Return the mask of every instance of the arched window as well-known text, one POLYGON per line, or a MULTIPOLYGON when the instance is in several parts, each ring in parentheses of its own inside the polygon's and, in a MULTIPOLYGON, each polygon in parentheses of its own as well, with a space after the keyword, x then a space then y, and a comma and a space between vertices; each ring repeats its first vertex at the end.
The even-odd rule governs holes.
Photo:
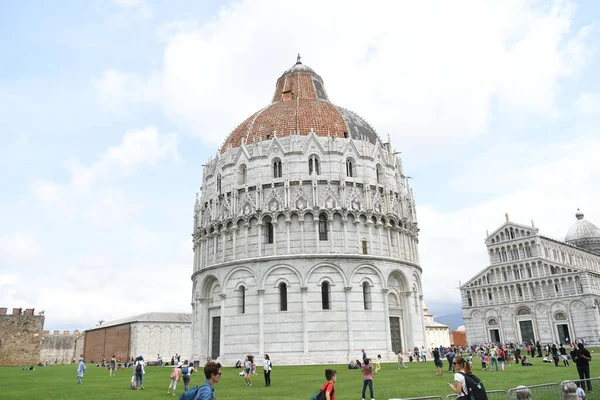
POLYGON ((320 173, 319 159, 315 155, 311 155, 309 158, 309 175, 313 175, 313 172, 317 175, 321 174, 320 173))
POLYGON ((239 174, 240 179, 239 180, 240 184, 246 184, 247 180, 247 168, 245 164, 242 164, 240 167, 239 172, 240 176, 239 174))
POLYGON ((221 174, 217 174, 217 182, 216 180, 217 188, 217 194, 220 195, 221 193, 221 174))
POLYGON ((280 311, 287 311, 287 287, 286 283, 283 282, 279 284, 279 289, 280 307, 280 311))
POLYGON ((470 294, 468 294, 468 299, 467 297, 468 302, 468 306, 473 306, 473 304, 472 299, 470 294))
POLYGON ((351 159, 347 159, 346 164, 346 173, 348 177, 353 177, 353 163, 351 159))
POLYGON ((367 249, 367 241, 363 239, 362 242, 362 253, 364 254, 368 254, 367 249))
POLYGON ((376 167, 376 177, 377 183, 381 183, 383 176, 382 170, 380 165, 378 164, 376 167))
POLYGON ((522 290, 520 286, 517 286, 517 288, 518 296, 521 297, 523 296, 523 294, 522 290))
MULTIPOLYGON (((418 315, 420 313, 419 308, 419 300, 418 295, 417 288, 415 285, 413 288, 413 295, 415 307, 415 311, 418 315)), ((422 310, 421 311, 422 313, 422 310)))
POLYGON ((273 177, 276 178, 281 178, 282 176, 282 162, 279 160, 275 160, 273 163, 273 177))
POLYGON ((265 227, 266 243, 270 243, 269 244, 273 243, 274 239, 273 225, 271 221, 267 221, 265 224, 265 227))
POLYGON ((371 293, 371 287, 368 282, 363 282, 362 286, 363 292, 363 298, 364 310, 371 310, 372 306, 371 293))
POLYGON ((242 284, 239 289, 240 293, 239 302, 240 309, 240 313, 243 314, 245 313, 245 293, 246 289, 242 284))
POLYGON ((328 282, 324 281, 321 285, 322 305, 322 309, 326 310, 330 309, 330 286, 328 282))
POLYGON ((324 214, 320 214, 319 217, 319 239, 323 241, 324 240, 328 240, 327 223, 327 216, 324 214))

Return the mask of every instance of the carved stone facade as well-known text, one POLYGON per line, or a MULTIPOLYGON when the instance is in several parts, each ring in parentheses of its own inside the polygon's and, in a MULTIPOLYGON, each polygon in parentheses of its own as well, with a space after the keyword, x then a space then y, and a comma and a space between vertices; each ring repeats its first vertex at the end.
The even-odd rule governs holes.
POLYGON ((512 342, 569 343, 583 338, 589 346, 600 346, 600 256, 586 249, 542 236, 535 227, 513 223, 508 221, 487 237, 486 242, 491 265, 486 268, 461 286, 462 306, 468 344, 491 342, 512 342))
POLYGON ((210 356, 228 364, 248 354, 268 353, 280 364, 344 362, 356 357, 362 347, 391 359, 394 351, 425 344, 421 280, 418 251, 418 232, 415 203, 400 161, 389 142, 384 144, 364 119, 328 103, 320 77, 303 64, 295 64, 278 81, 277 88, 285 91, 282 96, 274 95, 275 102, 240 125, 215 157, 205 165, 200 196, 196 199, 194 215, 193 318, 193 359, 200 360, 210 356), (267 134, 256 126, 260 114, 266 120, 299 128, 282 136, 275 129, 267 134), (301 109, 316 110, 320 101, 340 113, 335 117, 325 114, 306 119, 301 109), (286 101, 298 107, 279 107, 286 101))

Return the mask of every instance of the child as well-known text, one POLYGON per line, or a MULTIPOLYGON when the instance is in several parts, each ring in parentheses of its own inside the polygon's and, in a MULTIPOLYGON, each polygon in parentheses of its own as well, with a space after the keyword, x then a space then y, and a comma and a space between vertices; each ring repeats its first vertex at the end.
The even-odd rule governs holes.
POLYGON ((78 374, 77 376, 78 380, 78 384, 82 384, 82 378, 86 369, 86 367, 83 361, 83 358, 80 358, 79 361, 78 370, 78 374))
POLYGON ((488 371, 492 372, 491 368, 489 368, 489 357, 487 353, 486 353, 484 357, 484 360, 485 366, 484 370, 490 370, 488 371))
POLYGON ((330 369, 325 369, 325 375, 327 382, 321 387, 320 392, 324 394, 324 400, 335 400, 335 390, 334 385, 336 382, 336 370, 330 369))
POLYGON ((402 351, 399 351, 397 356, 398 358, 398 370, 400 367, 401 364, 404 368, 406 368, 408 367, 404 364, 402 351))
POLYGON ((364 382, 363 380, 362 396, 362 400, 364 400, 367 386, 369 387, 370 395, 371 399, 374 400, 373 386, 372 377, 372 372, 373 370, 370 364, 370 359, 367 357, 362 365, 363 374, 364 382))
POLYGON ((377 374, 381 368, 380 361, 381 363, 381 356, 382 355, 378 354, 376 359, 374 363, 375 365, 375 369, 374 373, 377 374))
POLYGON ((579 400, 585 400, 586 398, 586 396, 584 390, 580 387, 581 383, 582 382, 578 381, 576 382, 577 388, 576 392, 578 399, 579 400))
POLYGON ((178 361, 178 364, 174 367, 170 376, 171 381, 170 382, 167 393, 168 395, 171 394, 174 396, 176 395, 175 393, 177 382, 179 382, 181 375, 181 369, 182 363, 178 361))

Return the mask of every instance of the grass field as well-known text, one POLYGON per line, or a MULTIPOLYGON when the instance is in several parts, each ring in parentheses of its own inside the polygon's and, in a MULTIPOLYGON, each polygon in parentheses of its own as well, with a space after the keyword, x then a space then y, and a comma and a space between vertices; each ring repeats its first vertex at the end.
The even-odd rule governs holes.
MULTIPOLYGON (((144 379, 145 390, 133 391, 129 389, 132 370, 118 371, 116 376, 109 377, 107 370, 89 364, 82 385, 77 385, 76 373, 77 365, 59 365, 48 367, 36 367, 36 371, 24 371, 17 367, 0 367, 0 399, 108 399, 112 400, 129 399, 153 399, 178 398, 183 389, 183 381, 178 386, 177 397, 166 395, 171 367, 148 367, 144 379)), ((215 389, 217 399, 244 399, 309 399, 325 381, 324 376, 325 366, 310 366, 280 367, 275 364, 272 374, 272 386, 267 388, 260 370, 258 375, 253 377, 253 387, 245 387, 244 378, 236 375, 239 370, 229 367, 222 369, 222 379, 215 389)), ((445 396, 451 392, 445 383, 453 381, 453 375, 448 373, 446 361, 443 377, 436 377, 433 362, 407 364, 408 369, 397 369, 396 364, 383 364, 380 373, 374 376, 375 399, 404 398, 434 395, 445 396)), ((521 384, 526 385, 549 383, 578 378, 577 371, 574 365, 569 368, 541 362, 538 358, 532 360, 534 367, 510 366, 504 373, 484 372, 477 368, 479 359, 474 359, 474 373, 482 379, 487 390, 502 389, 507 390, 521 384)), ((362 386, 362 372, 358 370, 348 370, 346 365, 332 366, 337 369, 336 400, 360 399, 362 386)), ((598 377, 600 373, 599 360, 591 363, 591 377, 598 377)), ((201 383, 205 380, 199 375, 192 375, 192 385, 201 383)))

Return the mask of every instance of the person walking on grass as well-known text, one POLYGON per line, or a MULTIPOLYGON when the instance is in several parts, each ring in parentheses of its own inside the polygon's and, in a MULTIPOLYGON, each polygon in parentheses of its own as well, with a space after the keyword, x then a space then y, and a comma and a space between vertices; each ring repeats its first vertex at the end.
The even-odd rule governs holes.
POLYGON ((134 371, 136 379, 136 389, 139 390, 143 390, 143 376, 145 373, 145 363, 143 360, 143 356, 141 355, 139 356, 138 356, 135 363, 134 364, 134 371))
POLYGON ((592 359, 590 352, 584 348, 584 343, 578 343, 575 360, 577 367, 582 389, 586 386, 585 382, 587 382, 587 388, 588 392, 592 391, 592 385, 590 379, 589 381, 590 376, 589 363, 592 359))
POLYGON ((398 356, 398 369, 399 369, 401 365, 405 368, 407 368, 408 367, 404 364, 402 351, 401 349, 398 353, 397 358, 398 356))
POLYGON ((365 396, 367 387, 369 387, 370 395, 371 400, 374 400, 373 383, 373 376, 372 378, 373 370, 372 366, 370 363, 370 358, 365 358, 363 365, 362 363, 363 377, 362 400, 365 400, 365 396))
POLYGON ((439 348, 434 348, 432 352, 432 353, 434 359, 434 363, 436 370, 436 376, 443 376, 443 363, 440 357, 440 353, 438 349, 439 348))
POLYGON ((195 400, 215 400, 214 385, 220 381, 221 375, 221 363, 216 363, 211 361, 205 364, 204 369, 204 374, 207 380, 199 387, 195 400))
POLYGON ((170 383, 168 388, 167 395, 172 394, 173 396, 177 395, 175 393, 177 384, 180 380, 181 374, 181 369, 182 363, 178 362, 176 366, 174 367, 170 376, 170 383))
POLYGON ((109 376, 113 376, 115 374, 116 364, 116 360, 115 355, 113 355, 109 363, 109 376))
POLYGON ((78 380, 78 384, 82 384, 82 379, 84 374, 86 370, 86 367, 83 361, 83 357, 79 359, 78 372, 77 378, 78 380))

